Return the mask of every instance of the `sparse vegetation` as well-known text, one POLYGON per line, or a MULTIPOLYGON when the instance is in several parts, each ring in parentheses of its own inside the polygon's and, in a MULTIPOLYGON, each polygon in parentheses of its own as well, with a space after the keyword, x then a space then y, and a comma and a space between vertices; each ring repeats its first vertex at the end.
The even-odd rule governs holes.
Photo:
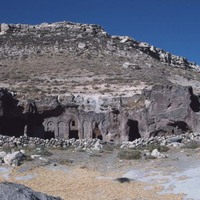
POLYGON ((118 158, 128 160, 141 159, 142 157, 142 153, 138 150, 132 150, 129 149, 125 150, 120 150, 118 153, 118 158))
POLYGON ((43 147, 38 147, 40 148, 25 148, 26 154, 29 155, 36 155, 47 156, 51 156, 52 154, 48 149, 43 147))
POLYGON ((92 157, 101 157, 103 155, 99 152, 94 151, 90 153, 89 156, 92 157))
POLYGON ((183 146, 183 148, 191 149, 195 149, 200 148, 200 142, 198 141, 192 140, 194 141, 191 141, 183 146))
POLYGON ((155 149, 156 149, 160 152, 167 152, 169 149, 170 148, 166 146, 162 146, 159 144, 151 144, 149 145, 144 149, 146 149, 150 151, 150 152, 154 150, 155 149))
POLYGON ((104 145, 103 150, 105 153, 110 153, 114 151, 115 147, 113 145, 107 144, 108 145, 104 145))
POLYGON ((74 161, 71 159, 63 159, 65 160, 61 160, 60 159, 59 164, 64 165, 68 165, 73 163, 74 161))

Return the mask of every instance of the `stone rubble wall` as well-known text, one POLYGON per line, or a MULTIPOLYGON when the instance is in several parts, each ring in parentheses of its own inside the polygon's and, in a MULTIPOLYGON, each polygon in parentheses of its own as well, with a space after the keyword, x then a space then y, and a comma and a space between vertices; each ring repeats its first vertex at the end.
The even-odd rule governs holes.
POLYGON ((0 135, 0 148, 34 148, 38 147, 57 148, 70 148, 70 147, 74 148, 93 149, 100 150, 102 147, 103 142, 101 140, 97 139, 77 139, 77 140, 73 138, 71 139, 59 139, 55 138, 47 139, 39 139, 41 138, 23 136, 17 137, 11 136, 13 137, 2 135, 0 135))
POLYGON ((3 135, 0 135, 0 148, 6 148, 4 149, 15 148, 34 148, 38 147, 45 148, 56 148, 60 149, 61 148, 65 149, 69 148, 82 149, 101 150, 104 146, 109 144, 114 146, 116 145, 122 149, 131 148, 145 147, 152 144, 157 144, 163 146, 172 146, 176 147, 181 145, 178 144, 186 144, 192 141, 199 141, 200 143, 200 133, 196 132, 194 133, 188 133, 179 135, 159 136, 152 137, 146 138, 139 138, 133 141, 110 142, 104 142, 98 139, 63 139, 58 139, 54 138, 50 139, 42 139, 34 137, 28 137, 24 136, 18 137, 11 137, 3 135))
MULTIPOLYGON (((200 133, 186 133, 186 134, 166 136, 161 136, 146 138, 139 138, 131 142, 127 141, 119 142, 103 142, 98 139, 86 139, 78 140, 74 139, 66 140, 61 140, 53 138, 49 140, 45 140, 37 138, 29 137, 22 136, 18 138, 16 137, 11 137, 0 135, 0 149, 4 150, 0 152, 0 164, 4 164, 14 166, 19 166, 23 160, 27 157, 26 152, 29 149, 36 149, 40 151, 43 149, 61 149, 66 150, 69 148, 73 148, 80 151, 88 151, 91 153, 95 151, 100 152, 106 151, 106 146, 108 145, 114 147, 110 149, 114 150, 116 148, 124 150, 128 149, 139 150, 144 150, 144 156, 147 158, 165 158, 169 157, 165 154, 160 153, 158 149, 161 147, 173 148, 177 148, 185 146, 191 148, 196 148, 200 146, 200 133), (152 151, 148 150, 148 147, 154 147, 152 151), (7 153, 6 151, 10 150, 10 153, 7 153), (13 151, 17 149, 19 151, 13 151)), ((46 163, 49 160, 43 157, 39 154, 30 155, 32 159, 39 159, 46 163)))

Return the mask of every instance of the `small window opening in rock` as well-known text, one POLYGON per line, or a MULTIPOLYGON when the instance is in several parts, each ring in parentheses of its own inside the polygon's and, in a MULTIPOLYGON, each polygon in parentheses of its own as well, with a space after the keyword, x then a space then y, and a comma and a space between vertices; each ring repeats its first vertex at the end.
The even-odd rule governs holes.
POLYGON ((73 119, 72 124, 72 126, 75 126, 75 121, 73 119))
POLYGON ((128 138, 129 136, 129 141, 134 141, 136 139, 141 138, 141 136, 139 132, 138 123, 138 121, 134 120, 128 119, 127 126, 129 127, 128 138))
POLYGON ((118 121, 117 115, 115 113, 113 116, 113 121, 116 122, 118 121))

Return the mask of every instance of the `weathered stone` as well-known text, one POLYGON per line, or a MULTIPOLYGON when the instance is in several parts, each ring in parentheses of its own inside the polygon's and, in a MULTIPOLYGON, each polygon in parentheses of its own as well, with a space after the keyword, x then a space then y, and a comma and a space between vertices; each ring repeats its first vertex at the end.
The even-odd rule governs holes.
POLYGON ((7 182, 2 182, 4 183, 0 183, 0 199, 5 200, 61 200, 61 198, 57 197, 49 196, 39 192, 36 192, 31 189, 20 184, 13 183, 7 182))
POLYGON ((1 151, 0 153, 0 157, 1 159, 5 157, 7 153, 5 151, 1 151))
POLYGON ((8 153, 5 157, 4 155, 4 160, 5 164, 11 165, 14 166, 18 166, 22 160, 23 156, 23 154, 19 151, 17 151, 13 153, 8 153))
POLYGON ((137 70, 138 68, 139 70, 139 66, 138 65, 133 63, 125 62, 122 66, 122 68, 127 69, 129 68, 137 70))
POLYGON ((154 158, 158 158, 160 156, 160 152, 156 149, 155 149, 151 152, 151 156, 156 157, 154 158))
POLYGON ((78 43, 78 48, 81 49, 85 49, 86 48, 86 44, 84 43, 78 43))

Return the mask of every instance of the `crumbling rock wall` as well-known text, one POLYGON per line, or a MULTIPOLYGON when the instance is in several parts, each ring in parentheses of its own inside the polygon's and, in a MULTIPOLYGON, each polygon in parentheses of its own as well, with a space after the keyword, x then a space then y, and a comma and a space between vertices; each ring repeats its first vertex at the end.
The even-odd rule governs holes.
POLYGON ((92 102, 92 106, 84 106, 85 102, 83 95, 82 101, 77 101, 77 98, 72 97, 60 102, 58 97, 50 97, 43 100, 32 101, 28 100, 25 102, 16 100, 7 90, 1 89, 0 92, 1 96, 0 101, 0 134, 13 135, 17 136, 24 135, 45 138, 51 138, 51 137, 67 139, 74 138, 78 139, 89 138, 98 138, 107 141, 113 141, 134 140, 141 137, 145 138, 158 135, 179 134, 200 130, 199 110, 200 106, 199 98, 193 92, 191 87, 186 87, 171 85, 162 86, 158 85, 149 90, 144 90, 138 99, 134 97, 123 100, 123 97, 118 97, 118 101, 109 99, 102 104, 104 109, 100 109, 102 105, 95 97, 92 102), (6 104, 3 101, 9 99, 6 104))
POLYGON ((143 94, 145 97, 145 108, 138 110, 134 110, 131 114, 131 116, 135 116, 135 119, 139 122, 139 126, 140 134, 144 137, 159 135, 174 134, 180 134, 186 132, 195 131, 199 131, 199 112, 195 112, 199 110, 200 103, 197 97, 191 92, 192 91, 192 87, 185 87, 170 85, 164 86, 158 85, 160 86, 154 86, 151 91, 144 91, 143 94), (193 103, 194 95, 195 97, 195 104, 193 103))

